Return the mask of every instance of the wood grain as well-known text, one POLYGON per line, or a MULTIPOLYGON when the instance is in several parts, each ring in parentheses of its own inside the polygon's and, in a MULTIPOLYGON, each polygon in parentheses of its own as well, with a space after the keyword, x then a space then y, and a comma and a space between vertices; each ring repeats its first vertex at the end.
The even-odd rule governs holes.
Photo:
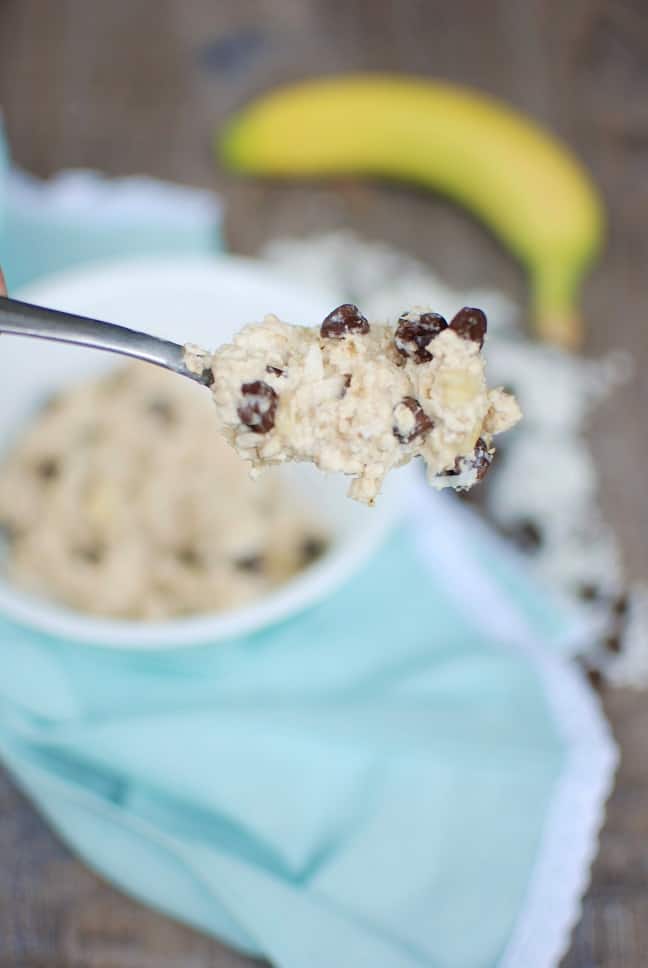
MULTIPOLYGON (((585 304, 590 330, 588 352, 597 353, 619 344, 632 352, 639 375, 648 367, 648 232, 648 6, 641 0, 495 0, 454 0, 451 4, 428 0, 221 0, 115 0, 102 4, 78 0, 0 0, 0 97, 16 161, 44 177, 65 166, 91 166, 116 174, 142 172, 219 189, 227 200, 227 235, 233 248, 250 253, 279 233, 304 234, 346 225, 369 237, 385 238, 429 261, 452 283, 498 285, 523 300, 522 276, 491 238, 465 216, 441 200, 400 189, 345 182, 330 186, 283 186, 238 182, 214 168, 209 146, 212 130, 238 105, 267 86, 316 73, 363 68, 395 69, 471 83, 506 99, 547 122, 570 142, 596 173, 609 209, 609 249, 586 289, 585 304)), ((62 847, 4 775, 0 779, 0 968, 224 968, 253 963, 121 896, 87 870, 62 847)), ((648 784, 645 750, 648 730, 648 703, 643 695, 607 689, 603 700, 624 755, 589 893, 564 968, 644 968, 648 963, 648 784)), ((648 574, 648 503, 646 499, 648 382, 637 377, 600 409, 590 432, 601 475, 604 509, 623 541, 629 573, 636 578, 648 574)))

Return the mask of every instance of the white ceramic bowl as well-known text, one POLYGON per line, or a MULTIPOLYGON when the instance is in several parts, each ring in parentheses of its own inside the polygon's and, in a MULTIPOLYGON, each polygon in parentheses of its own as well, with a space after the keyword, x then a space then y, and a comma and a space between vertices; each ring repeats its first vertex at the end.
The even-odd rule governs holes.
MULTIPOLYGON (((210 348, 219 345, 245 324, 271 311, 288 321, 316 325, 336 303, 335 294, 306 288, 253 260, 233 257, 153 259, 108 263, 58 274, 13 294, 28 301, 121 323, 183 342, 191 341, 210 348)), ((330 550, 317 562, 276 591, 250 605, 217 614, 150 623, 109 620, 90 617, 24 594, 0 577, 0 611, 21 622, 66 639, 110 647, 134 649, 167 649, 211 642, 248 633, 297 611, 321 599, 346 580, 377 548, 397 515, 404 483, 402 474, 393 475, 374 510, 345 498, 348 481, 338 475, 324 475, 305 465, 292 465, 281 470, 317 511, 333 538, 330 550)), ((47 396, 87 374, 101 373, 115 364, 115 358, 99 352, 16 337, 2 336, 0 359, 0 449, 4 449, 47 396)))

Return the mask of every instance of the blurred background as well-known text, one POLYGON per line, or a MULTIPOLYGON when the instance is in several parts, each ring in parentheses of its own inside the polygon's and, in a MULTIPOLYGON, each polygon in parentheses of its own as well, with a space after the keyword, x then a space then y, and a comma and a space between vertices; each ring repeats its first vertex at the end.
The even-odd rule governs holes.
MULTIPOLYGON (((73 0, 0 0, 0 100, 13 161, 27 172, 46 178, 65 168, 93 168, 114 176, 144 174, 217 191, 224 201, 224 243, 235 252, 255 255, 268 240, 284 235, 308 235, 346 227, 368 239, 385 241, 420 259, 456 288, 495 287, 524 306, 527 288, 521 271, 495 240, 456 205, 424 191, 348 178, 317 185, 238 178, 217 165, 211 143, 219 126, 250 99, 277 84, 348 70, 382 69, 469 84, 506 100, 559 134, 586 163, 604 197, 608 218, 606 251, 584 287, 585 352, 592 356, 619 346, 632 352, 639 375, 648 364, 648 231, 648 182, 645 177, 648 149, 648 9, 642 0, 455 0, 451 4, 428 0, 257 0, 113 0, 108 4, 73 0)), ((252 962, 120 896, 67 853, 3 774, 0 778, 0 966, 46 966, 235 966, 252 962)), ((648 709, 642 692, 602 686, 603 700, 622 751, 622 762, 591 884, 564 968, 639 968, 648 962, 648 775, 644 767, 648 709)), ((600 477, 603 511, 619 538, 630 579, 648 575, 646 385, 633 378, 599 407, 588 435, 600 477)))

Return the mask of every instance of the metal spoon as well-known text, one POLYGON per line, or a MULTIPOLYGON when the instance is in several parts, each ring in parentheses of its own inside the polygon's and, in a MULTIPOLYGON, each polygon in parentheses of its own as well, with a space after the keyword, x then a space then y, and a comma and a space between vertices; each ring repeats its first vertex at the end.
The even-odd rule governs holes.
POLYGON ((210 368, 198 373, 190 371, 184 362, 184 348, 179 344, 125 327, 91 318, 38 306, 0 295, 0 333, 34 337, 94 348, 139 359, 167 369, 207 386, 214 382, 210 368))

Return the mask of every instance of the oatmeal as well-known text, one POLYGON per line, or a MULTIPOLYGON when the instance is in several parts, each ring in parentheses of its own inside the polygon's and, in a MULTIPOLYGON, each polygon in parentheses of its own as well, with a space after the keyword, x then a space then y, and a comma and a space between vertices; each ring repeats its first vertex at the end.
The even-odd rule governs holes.
POLYGON ((152 620, 222 610, 247 603, 277 587, 325 551, 326 537, 299 507, 284 483, 271 473, 255 483, 216 428, 209 395, 201 388, 148 365, 135 365, 84 384, 48 402, 0 467, 0 521, 6 544, 5 570, 17 586, 82 611, 117 618, 152 620))
POLYGON ((449 323, 437 313, 417 308, 400 316, 395 326, 371 323, 354 304, 343 304, 325 317, 319 330, 288 324, 269 314, 262 323, 246 326, 232 341, 211 355, 195 346, 187 346, 185 360, 194 372, 213 371, 212 391, 219 428, 238 453, 256 469, 290 460, 311 461, 323 471, 341 472, 353 478, 348 494, 358 500, 372 505, 388 472, 420 455, 425 463, 430 483, 438 487, 469 488, 486 474, 494 454, 493 436, 512 427, 522 416, 514 397, 500 388, 487 389, 482 352, 488 322, 482 310, 465 306, 449 323))

